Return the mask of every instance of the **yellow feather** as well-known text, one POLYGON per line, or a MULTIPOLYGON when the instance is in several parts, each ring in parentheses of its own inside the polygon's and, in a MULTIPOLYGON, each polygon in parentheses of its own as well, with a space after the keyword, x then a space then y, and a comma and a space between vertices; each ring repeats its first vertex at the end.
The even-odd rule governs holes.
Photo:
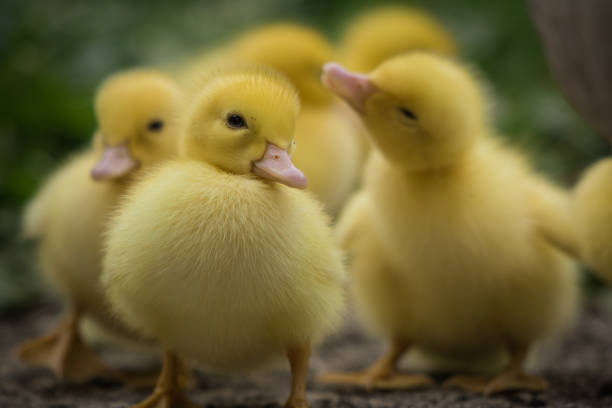
POLYGON ((457 55, 457 46, 452 36, 434 17, 419 9, 401 6, 384 6, 367 11, 349 23, 345 29, 340 43, 340 61, 350 69, 360 72, 370 72, 385 60, 404 53, 414 51, 427 51, 439 53, 443 55, 457 55))
POLYGON ((180 93, 171 80, 163 75, 149 70, 134 70, 114 75, 101 85, 96 98, 96 110, 99 126, 93 146, 73 156, 53 174, 27 207, 23 221, 25 234, 40 241, 38 254, 43 274, 66 298, 70 305, 79 307, 92 317, 116 329, 123 329, 108 313, 98 278, 101 271, 102 249, 102 231, 114 206, 131 182, 134 173, 115 181, 99 182, 92 180, 90 173, 100 157, 103 144, 127 141, 133 156, 140 161, 141 168, 146 168, 176 154, 178 147, 178 113, 180 109, 180 93), (167 118, 164 130, 160 133, 147 134, 147 126, 150 120, 167 118))
POLYGON ((369 80, 379 90, 367 99, 362 117, 377 147, 366 168, 363 190, 352 200, 339 222, 338 237, 351 256, 355 300, 369 324, 390 338, 400 339, 423 350, 448 356, 495 354, 510 344, 530 345, 567 327, 574 317, 577 308, 578 290, 575 264, 551 244, 540 228, 560 220, 570 223, 566 195, 535 174, 521 154, 498 142, 487 124, 480 89, 469 72, 448 59, 424 53, 414 53, 390 59, 369 75, 369 80), (546 207, 560 211, 548 219, 540 219, 546 207), (412 119, 401 111, 410 109, 412 119))
POLYGON ((578 232, 584 260, 594 271, 609 282, 612 282, 612 246, 610 238, 612 229, 612 160, 608 158, 599 161, 586 171, 575 188, 574 199, 574 207, 578 232))
POLYGON ((194 100, 183 136, 184 157, 179 161, 170 162, 145 176, 125 198, 109 229, 103 279, 110 302, 116 312, 128 325, 157 340, 164 347, 203 364, 226 370, 249 368, 281 355, 290 347, 316 342, 338 324, 343 303, 343 266, 341 253, 333 243, 329 222, 318 202, 307 193, 251 175, 251 162, 261 159, 267 142, 289 150, 298 107, 297 95, 285 80, 271 71, 255 70, 249 76, 244 72, 227 73, 210 82, 194 100), (247 126, 240 129, 229 128, 224 120, 231 111, 245 118, 247 126))

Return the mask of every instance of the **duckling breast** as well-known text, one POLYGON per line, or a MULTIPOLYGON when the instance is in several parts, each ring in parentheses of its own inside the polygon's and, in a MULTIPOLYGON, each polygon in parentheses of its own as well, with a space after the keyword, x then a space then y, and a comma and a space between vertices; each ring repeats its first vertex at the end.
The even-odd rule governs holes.
POLYGON ((264 182, 254 177, 224 173, 208 165, 194 162, 167 166, 142 183, 126 202, 110 229, 104 279, 112 302, 118 312, 130 324, 168 347, 208 365, 223 369, 249 368, 282 353, 287 347, 317 340, 337 323, 343 300, 341 282, 343 271, 341 255, 332 244, 330 232, 319 205, 306 194, 275 183, 264 182))

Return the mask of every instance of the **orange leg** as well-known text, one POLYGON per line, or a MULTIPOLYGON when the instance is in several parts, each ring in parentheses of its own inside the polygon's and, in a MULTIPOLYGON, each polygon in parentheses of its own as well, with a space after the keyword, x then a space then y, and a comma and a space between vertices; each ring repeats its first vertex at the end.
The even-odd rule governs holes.
POLYGON ((144 401, 131 408, 188 408, 197 407, 184 394, 182 389, 183 387, 181 378, 184 373, 182 364, 177 356, 173 352, 166 351, 164 355, 163 367, 159 377, 153 394, 144 401))
POLYGON ((519 390, 534 391, 542 391, 548 388, 548 381, 542 377, 527 374, 523 369, 524 361, 526 360, 529 348, 525 345, 509 346, 510 358, 508 366, 487 385, 484 390, 484 394, 488 396, 503 392, 519 390))
POLYGON ((306 396, 306 392, 308 369, 310 354, 310 349, 309 345, 304 347, 296 348, 292 348, 287 351, 287 355, 290 365, 292 377, 291 391, 289 397, 284 406, 286 408, 308 408, 308 404, 306 396))
POLYGON ((362 372, 346 373, 327 373, 319 377, 319 381, 332 384, 339 385, 359 386, 368 389, 406 389, 425 388, 433 386, 435 383, 431 377, 421 374, 402 374, 397 372, 397 363, 409 346, 407 343, 399 340, 393 340, 389 349, 383 356, 366 370, 362 372))

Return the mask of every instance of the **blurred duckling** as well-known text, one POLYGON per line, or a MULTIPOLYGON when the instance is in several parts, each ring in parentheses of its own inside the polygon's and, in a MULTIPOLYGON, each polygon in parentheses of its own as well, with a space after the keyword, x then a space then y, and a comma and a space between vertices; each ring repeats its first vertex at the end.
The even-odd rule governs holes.
POLYGON ((344 273, 341 253, 334 244, 328 220, 318 202, 300 188, 306 187, 306 177, 292 164, 293 136, 299 105, 297 93, 283 76, 262 68, 237 68, 213 76, 192 103, 182 138, 182 159, 167 164, 145 177, 130 191, 110 225, 102 278, 110 303, 116 312, 128 325, 159 342, 166 350, 163 370, 154 394, 137 407, 170 406, 186 402, 175 368, 181 356, 220 370, 236 370, 254 367, 284 354, 289 361, 293 378, 287 407, 307 407, 305 390, 310 348, 338 323, 343 303, 342 284, 344 273))
POLYGON ((294 140, 299 147, 293 157, 294 164, 304 172, 309 181, 308 190, 313 192, 324 204, 329 214, 336 215, 357 185, 365 154, 366 138, 362 125, 352 112, 348 112, 332 93, 321 84, 320 79, 322 65, 333 58, 334 49, 324 36, 311 28, 293 23, 273 23, 248 31, 227 46, 196 59, 183 72, 181 81, 186 84, 187 92, 191 94, 208 75, 202 73, 228 62, 252 63, 269 66, 286 75, 297 89, 302 106, 296 125, 294 140))
POLYGON ((113 331, 128 335, 133 334, 109 314, 99 282, 102 257, 102 233, 107 220, 120 195, 124 193, 136 174, 178 152, 178 117, 181 99, 178 89, 170 78, 156 71, 141 69, 114 74, 102 84, 96 96, 95 107, 99 127, 95 135, 93 146, 73 156, 52 175, 26 209, 24 220, 24 234, 39 241, 38 256, 44 277, 65 297, 68 308, 67 317, 47 335, 24 343, 18 349, 18 355, 23 362, 50 367, 58 377, 74 381, 83 381, 100 374, 107 375, 110 371, 83 341, 79 332, 79 323, 84 317, 92 319, 113 331))
POLYGON ((352 112, 348 112, 332 93, 322 85, 320 79, 322 66, 333 57, 335 51, 332 46, 321 34, 308 27, 292 23, 279 23, 267 25, 246 33, 234 45, 233 50, 236 56, 248 62, 270 66, 287 76, 296 87, 303 105, 297 121, 294 140, 299 147, 292 158, 297 167, 301 169, 309 180, 309 189, 323 202, 328 213, 336 216, 351 193, 357 186, 365 153, 365 132, 361 124, 352 112))
POLYGON ((428 51, 450 56, 456 56, 458 48, 452 35, 434 17, 419 9, 395 5, 374 8, 367 11, 350 22, 343 32, 340 44, 340 61, 349 69, 360 72, 370 72, 385 60, 404 53, 414 51, 428 51))
POLYGON ((574 191, 574 209, 584 262, 608 283, 612 283, 612 159, 608 158, 596 163, 587 170, 580 180, 574 191))
MULTIPOLYGON (((421 10, 415 8, 397 5, 372 8, 368 10, 349 22, 342 33, 338 51, 340 61, 349 69, 359 72, 370 72, 385 60, 409 52, 423 50, 451 56, 458 54, 458 47, 451 34, 432 16, 421 10)), ((365 131, 362 131, 362 149, 363 163, 367 159, 371 146, 365 131)), ((349 118, 354 121, 354 116, 349 118)))
POLYGON ((322 381, 365 385, 369 387, 420 387, 433 385, 433 380, 426 374, 398 374, 396 366, 403 353, 412 348, 436 355, 469 359, 484 355, 507 354, 507 365, 493 377, 470 375, 453 376, 445 386, 479 390, 487 394, 517 389, 540 390, 547 388, 546 379, 524 373, 523 365, 528 353, 534 343, 567 327, 575 316, 578 294, 575 264, 541 233, 531 203, 543 204, 549 199, 536 200, 535 186, 540 182, 522 156, 497 142, 487 124, 481 91, 469 72, 444 57, 416 52, 386 61, 369 75, 355 74, 334 63, 325 66, 323 82, 345 100, 361 115, 376 147, 366 169, 363 189, 352 199, 338 224, 338 235, 352 255, 352 272, 356 303, 370 323, 390 340, 391 348, 382 358, 363 373, 331 373, 321 377, 322 381))

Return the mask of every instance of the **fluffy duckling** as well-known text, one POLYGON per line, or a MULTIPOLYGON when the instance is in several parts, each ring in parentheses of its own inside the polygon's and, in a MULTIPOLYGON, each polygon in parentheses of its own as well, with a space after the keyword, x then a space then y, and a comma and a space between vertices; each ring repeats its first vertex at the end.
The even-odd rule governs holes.
POLYGON ((318 202, 300 189, 306 187, 306 177, 292 164, 293 134, 299 107, 298 96, 287 80, 267 69, 239 69, 214 76, 192 103, 182 138, 183 160, 168 163, 144 178, 130 191, 110 225, 102 278, 111 305, 125 323, 157 341, 166 350, 164 366, 155 391, 140 407, 169 406, 187 401, 180 391, 176 370, 179 355, 220 370, 234 370, 254 367, 276 356, 285 355, 290 363, 293 380, 287 407, 307 407, 305 393, 310 347, 337 324, 343 304, 342 282, 344 273, 341 253, 334 244, 327 218, 318 202))
MULTIPOLYGON (((343 32, 339 47, 339 59, 348 68, 358 72, 370 72, 385 60, 404 53, 419 50, 425 50, 446 55, 455 55, 458 51, 453 37, 434 17, 419 9, 397 5, 373 8, 365 12, 350 22, 343 32)), ((363 131, 362 146, 364 162, 368 155, 371 147, 367 137, 363 131)))
POLYGON ((402 375, 396 373, 396 364, 404 352, 412 348, 436 355, 461 358, 504 353, 508 356, 507 366, 493 378, 468 375, 451 377, 446 386, 482 390, 487 394, 513 389, 542 390, 548 385, 543 378, 526 374, 522 366, 533 343, 565 328, 574 316, 577 304, 578 290, 574 263, 543 235, 530 205, 535 202, 543 206, 548 199, 535 200, 535 185, 541 183, 521 155, 512 151, 493 138, 487 125, 481 93, 472 76, 460 66, 440 56, 416 52, 388 60, 369 75, 351 73, 338 64, 328 64, 324 69, 323 82, 345 100, 360 114, 377 148, 367 166, 363 188, 350 203, 339 222, 338 235, 352 255, 352 273, 356 303, 370 323, 390 340, 391 349, 364 373, 330 374, 321 377, 324 381, 386 387, 411 387, 432 385, 431 377, 422 374, 402 375))
POLYGON ((403 6, 385 6, 368 10, 350 23, 344 31, 340 45, 340 59, 347 68, 360 72, 370 72, 385 60, 410 51, 426 50, 444 55, 455 55, 458 48, 451 34, 432 16, 421 10, 403 6))
POLYGON ((354 114, 346 109, 320 81, 321 67, 334 56, 334 50, 330 43, 320 34, 311 28, 292 23, 278 23, 264 26, 247 33, 240 38, 232 48, 235 56, 248 62, 270 66, 286 75, 297 88, 302 104, 302 109, 297 121, 294 139, 299 147, 293 156, 293 160, 297 167, 301 169, 309 180, 309 189, 323 202, 327 211, 331 214, 336 215, 357 185, 367 147, 364 129, 354 114))
POLYGON ((270 66, 282 73, 293 83, 297 90, 302 105, 327 105, 335 99, 334 95, 321 84, 320 79, 322 66, 333 57, 335 50, 325 37, 312 28, 294 23, 280 22, 259 27, 244 34, 231 46, 232 52, 236 58, 252 63, 270 66))
POLYGON ((334 49, 324 36, 308 27, 292 23, 273 23, 246 32, 229 45, 195 60, 183 73, 181 81, 186 84, 187 92, 191 94, 206 77, 203 73, 229 61, 270 66, 288 77, 297 89, 302 105, 296 126, 294 139, 298 147, 292 161, 304 172, 309 181, 308 190, 312 192, 323 202, 328 213, 336 215, 358 183, 367 145, 363 127, 356 116, 345 107, 320 83, 321 67, 334 56, 334 49))
POLYGON ((24 234, 39 241, 38 255, 43 274, 66 299, 68 306, 68 317, 47 335, 22 344, 17 352, 23 362, 50 367, 60 378, 81 381, 99 374, 108 374, 109 370, 98 360, 94 352, 82 341, 78 329, 79 323, 84 316, 113 330, 131 334, 108 313, 99 282, 101 270, 102 233, 107 219, 120 195, 124 193, 135 174, 152 165, 177 153, 178 149, 178 117, 181 99, 180 93, 172 80, 161 73, 142 69, 115 74, 102 84, 96 96, 95 107, 99 127, 92 147, 77 154, 52 175, 26 209, 24 220, 24 234))
POLYGON ((612 159, 608 158, 598 162, 588 169, 579 182, 574 191, 574 207, 579 238, 582 246, 581 253, 586 264, 609 283, 612 283, 612 246, 610 238, 612 229, 612 209, 610 204, 612 199, 612 159))

